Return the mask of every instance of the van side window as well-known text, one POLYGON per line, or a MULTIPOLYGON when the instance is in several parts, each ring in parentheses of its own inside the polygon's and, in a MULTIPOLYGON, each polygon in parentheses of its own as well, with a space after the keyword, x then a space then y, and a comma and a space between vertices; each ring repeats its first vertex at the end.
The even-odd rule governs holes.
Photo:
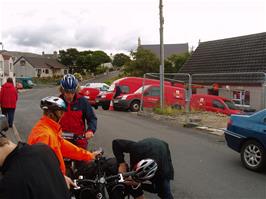
POLYGON ((264 125, 266 125, 266 118, 264 118, 263 121, 264 125))
POLYGON ((225 107, 221 102, 217 100, 213 100, 212 104, 213 106, 214 107, 222 109, 225 109, 225 107))
POLYGON ((160 89, 157 87, 151 87, 149 90, 149 96, 160 96, 160 89))
POLYGON ((124 86, 120 86, 122 93, 125 94, 129 93, 130 90, 128 86, 122 85, 124 86))

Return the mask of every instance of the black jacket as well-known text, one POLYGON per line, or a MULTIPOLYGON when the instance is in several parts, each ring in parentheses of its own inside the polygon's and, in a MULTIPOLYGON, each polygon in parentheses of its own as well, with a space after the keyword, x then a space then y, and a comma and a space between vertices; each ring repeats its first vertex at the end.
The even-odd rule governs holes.
POLYGON ((11 199, 66 199, 70 198, 68 190, 66 185, 65 180, 62 174, 59 166, 59 162, 56 156, 50 148, 46 145, 42 144, 30 145, 23 143, 18 143, 18 145, 7 157, 3 165, 2 170, 3 177, 0 182, 0 198, 11 199))
POLYGON ((158 165, 158 169, 155 176, 155 179, 169 179, 169 180, 174 178, 174 171, 171 159, 171 156, 168 144, 165 142, 161 140, 154 138, 146 138, 146 139, 136 142, 128 140, 117 139, 113 141, 112 145, 113 151, 118 163, 120 163, 125 162, 124 157, 124 153, 129 153, 130 157, 130 161, 131 169, 133 168, 135 164, 137 164, 140 160, 148 158, 154 159, 157 163, 158 165))

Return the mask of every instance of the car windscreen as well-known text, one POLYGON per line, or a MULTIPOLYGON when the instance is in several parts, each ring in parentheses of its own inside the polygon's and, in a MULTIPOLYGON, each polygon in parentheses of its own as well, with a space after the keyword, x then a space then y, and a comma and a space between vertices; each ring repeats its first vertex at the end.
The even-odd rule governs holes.
POLYGON ((149 85, 145 85, 143 90, 143 86, 139 88, 139 89, 134 92, 134 93, 138 94, 141 94, 144 89, 145 91, 148 86, 149 88, 149 85))
POLYGON ((233 102, 228 100, 224 100, 225 104, 227 105, 229 109, 236 110, 237 110, 237 108, 233 102))
POLYGON ((110 91, 110 92, 114 91, 115 86, 114 82, 109 88, 108 91, 110 91))

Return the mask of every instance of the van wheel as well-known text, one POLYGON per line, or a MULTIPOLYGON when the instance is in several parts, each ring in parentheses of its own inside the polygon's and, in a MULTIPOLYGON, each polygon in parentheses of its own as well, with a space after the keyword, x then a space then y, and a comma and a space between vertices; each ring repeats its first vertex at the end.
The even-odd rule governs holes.
POLYGON ((138 112, 140 109, 140 102, 138 101, 133 101, 130 105, 130 110, 133 112, 138 112))
POLYGON ((246 142, 245 142, 241 149, 241 160, 244 166, 248 169, 254 171, 260 171, 264 169, 265 168, 266 158, 266 154, 265 150, 262 145, 258 142, 254 140, 250 140, 246 142))

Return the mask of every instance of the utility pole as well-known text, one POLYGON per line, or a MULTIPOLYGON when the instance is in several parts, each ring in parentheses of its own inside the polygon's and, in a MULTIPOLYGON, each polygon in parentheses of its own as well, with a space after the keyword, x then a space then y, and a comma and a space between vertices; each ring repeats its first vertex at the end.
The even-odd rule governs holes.
POLYGON ((164 109, 164 52, 163 29, 164 20, 163 15, 163 5, 162 0, 158 0, 160 1, 159 4, 160 26, 160 108, 163 109, 164 109))

